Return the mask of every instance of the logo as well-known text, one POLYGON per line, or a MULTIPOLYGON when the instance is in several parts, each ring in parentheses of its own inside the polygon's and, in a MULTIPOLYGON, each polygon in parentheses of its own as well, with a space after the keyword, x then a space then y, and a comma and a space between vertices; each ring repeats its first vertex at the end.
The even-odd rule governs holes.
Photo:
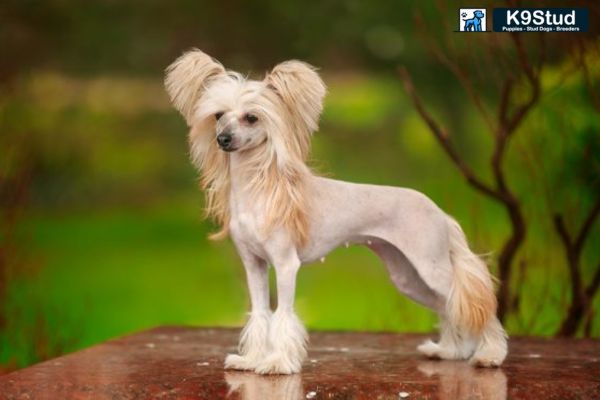
POLYGON ((589 27, 589 16, 588 9, 584 8, 494 8, 493 13, 493 30, 496 32, 587 32, 589 27))
POLYGON ((487 10, 482 8, 460 8, 459 11, 459 32, 483 32, 487 31, 487 24, 486 22, 487 10))

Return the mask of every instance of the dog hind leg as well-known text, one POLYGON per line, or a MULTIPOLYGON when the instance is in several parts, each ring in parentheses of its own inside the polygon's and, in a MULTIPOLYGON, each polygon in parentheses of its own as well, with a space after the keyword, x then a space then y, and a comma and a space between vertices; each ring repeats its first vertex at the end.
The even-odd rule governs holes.
POLYGON ((457 222, 449 218, 448 222, 450 249, 450 255, 453 270, 452 285, 449 295, 446 308, 446 317, 461 339, 473 341, 475 345, 475 351, 469 363, 487 367, 500 365, 504 360, 507 354, 507 336, 496 316, 497 303, 491 276, 483 260, 472 252, 469 248, 464 234, 457 222))
MULTIPOLYGON (((477 344, 471 337, 459 333, 456 328, 445 316, 446 299, 427 285, 417 272, 412 264, 397 247, 375 239, 370 247, 382 260, 386 266, 392 281, 400 292, 406 295, 415 301, 437 312, 440 316, 440 330, 441 334, 439 342, 427 341, 418 347, 419 351, 431 358, 456 359, 468 359, 473 353, 477 344)), ((451 265, 447 265, 438 268, 451 270, 451 265)))
POLYGON ((429 254, 429 257, 412 254, 408 256, 425 283, 443 298, 444 306, 437 309, 440 319, 440 339, 437 343, 428 341, 418 347, 419 351, 432 358, 451 359, 470 359, 470 363, 482 366, 499 366, 507 355, 506 333, 495 316, 497 304, 491 276, 484 262, 470 250, 463 232, 457 222, 448 217, 446 224, 447 240, 435 240, 435 235, 429 235, 431 247, 426 250, 422 249, 418 254, 429 254), (434 253, 435 248, 443 249, 448 255, 444 257, 434 253))
POLYGON ((476 350, 472 357, 469 359, 469 363, 473 365, 485 367, 491 367, 500 366, 506 357, 508 351, 507 344, 507 337, 506 333, 497 317, 493 316, 481 332, 478 338, 478 342, 476 350))
POLYGON ((440 340, 436 342, 429 340, 418 346, 417 350, 428 357, 449 360, 459 360, 468 359, 473 353, 477 344, 476 340, 470 335, 460 331, 456 326, 445 317, 440 314, 440 340))
MULTIPOLYGON (((452 300, 451 283, 444 283, 443 271, 452 271, 453 267, 449 260, 446 262, 441 262, 434 266, 429 266, 428 270, 433 270, 438 271, 439 278, 435 289, 440 299, 437 307, 433 309, 438 313, 439 319, 440 340, 436 342, 429 340, 418 346, 417 350, 430 358, 450 360, 458 360, 467 359, 472 356, 477 345, 477 339, 467 330, 463 328, 453 315, 448 312, 448 305, 452 300)), ((426 259, 422 259, 420 265, 424 265, 426 259)), ((431 276, 429 280, 431 283, 431 276)))

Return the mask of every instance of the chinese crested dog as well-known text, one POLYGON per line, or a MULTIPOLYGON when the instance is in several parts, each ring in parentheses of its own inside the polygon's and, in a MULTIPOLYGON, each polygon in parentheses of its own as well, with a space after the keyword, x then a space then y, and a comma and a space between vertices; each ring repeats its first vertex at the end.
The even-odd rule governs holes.
POLYGON ((261 374, 287 374, 299 372, 307 353, 307 332, 294 311, 296 276, 301 265, 318 260, 340 245, 358 244, 367 246, 381 258, 399 291, 439 314, 441 332, 439 342, 427 341, 417 348, 428 357, 446 359, 466 359, 477 366, 499 366, 507 355, 507 336, 495 314, 497 305, 492 278, 484 262, 470 250, 461 226, 424 195, 411 189, 342 182, 314 175, 306 164, 312 133, 317 130, 327 88, 313 67, 301 61, 286 61, 276 66, 261 80, 250 80, 238 73, 227 70, 218 62, 199 50, 193 50, 184 54, 166 69, 165 85, 173 104, 185 118, 190 127, 189 140, 192 161, 201 173, 201 185, 205 192, 207 214, 220 225, 220 230, 211 237, 217 239, 231 235, 246 270, 252 309, 240 338, 238 354, 229 354, 225 360, 225 368, 255 371, 261 374), (269 307, 268 265, 275 267, 278 302, 274 313, 269 307))

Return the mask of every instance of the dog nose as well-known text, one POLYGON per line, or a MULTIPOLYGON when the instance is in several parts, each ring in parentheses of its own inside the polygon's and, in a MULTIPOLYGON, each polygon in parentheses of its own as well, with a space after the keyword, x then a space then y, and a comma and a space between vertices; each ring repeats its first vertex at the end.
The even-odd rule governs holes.
POLYGON ((231 145, 232 139, 232 135, 229 133, 222 133, 217 136, 217 140, 218 144, 221 148, 227 148, 231 145))

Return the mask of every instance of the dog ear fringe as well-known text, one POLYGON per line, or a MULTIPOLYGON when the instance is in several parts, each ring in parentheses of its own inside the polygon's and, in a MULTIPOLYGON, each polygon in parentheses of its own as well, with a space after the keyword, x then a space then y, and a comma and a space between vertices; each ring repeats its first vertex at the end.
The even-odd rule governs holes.
POLYGON ((209 234, 209 240, 220 240, 227 237, 230 217, 229 212, 229 195, 230 189, 229 166, 229 160, 227 155, 216 146, 213 132, 214 127, 211 121, 197 121, 190 130, 188 139, 192 164, 196 167, 200 174, 199 185, 205 194, 204 217, 214 220, 219 227, 219 231, 209 234))
POLYGON ((225 69, 221 64, 200 50, 195 49, 186 52, 170 65, 166 68, 165 82, 165 86, 173 105, 185 118, 189 127, 193 125, 194 106, 196 102, 201 95, 204 87, 208 81, 222 74, 225 74, 225 69))
POLYGON ((279 64, 264 78, 267 85, 277 93, 295 120, 298 129, 302 129, 312 133, 318 129, 318 121, 323 108, 323 99, 326 93, 326 86, 316 71, 316 68, 306 63, 295 60, 290 60, 279 64))

